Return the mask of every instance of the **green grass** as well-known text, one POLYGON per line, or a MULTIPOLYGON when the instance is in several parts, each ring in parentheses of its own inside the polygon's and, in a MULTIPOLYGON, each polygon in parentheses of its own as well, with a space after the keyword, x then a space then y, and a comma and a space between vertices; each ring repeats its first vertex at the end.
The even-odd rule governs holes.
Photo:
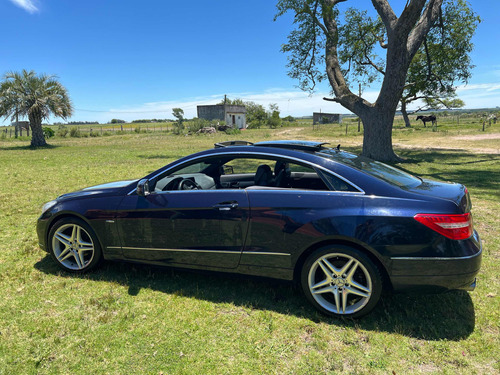
POLYGON ((429 295, 403 294, 387 295, 370 315, 358 321, 330 319, 318 314, 298 291, 286 283, 222 275, 185 272, 119 263, 107 263, 94 273, 76 276, 61 272, 37 245, 35 225, 42 204, 65 192, 108 181, 140 177, 181 156, 210 147, 216 142, 235 138, 253 141, 284 138, 328 141, 354 151, 359 150, 362 138, 353 124, 345 136, 345 126, 325 125, 314 131, 311 126, 248 130, 237 136, 219 135, 182 137, 163 132, 119 135, 110 137, 50 139, 51 148, 29 150, 27 140, 0 140, 0 374, 105 373, 191 374, 256 373, 294 374, 380 374, 437 373, 488 374, 500 372, 499 311, 499 258, 500 178, 499 125, 489 127, 484 133, 474 124, 463 128, 445 124, 436 132, 424 128, 394 129, 396 152, 409 160, 399 166, 421 176, 464 183, 472 194, 475 225, 484 242, 483 264, 476 291, 429 295))

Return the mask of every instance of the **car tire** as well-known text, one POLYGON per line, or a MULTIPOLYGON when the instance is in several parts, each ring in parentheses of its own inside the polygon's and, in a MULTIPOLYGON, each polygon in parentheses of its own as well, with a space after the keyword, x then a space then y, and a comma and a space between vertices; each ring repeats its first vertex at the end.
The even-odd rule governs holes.
POLYGON ((382 290, 382 283, 379 269, 369 258, 366 254, 358 250, 343 246, 330 246, 317 249, 304 262, 301 272, 301 286, 306 297, 316 309, 329 316, 358 318, 370 312, 376 305, 380 298, 382 290))
POLYGON ((102 250, 98 239, 91 227, 87 223, 80 219, 73 217, 68 217, 60 220, 55 223, 49 232, 48 243, 50 255, 55 261, 59 267, 66 271, 76 273, 84 273, 96 267, 102 259, 102 250))

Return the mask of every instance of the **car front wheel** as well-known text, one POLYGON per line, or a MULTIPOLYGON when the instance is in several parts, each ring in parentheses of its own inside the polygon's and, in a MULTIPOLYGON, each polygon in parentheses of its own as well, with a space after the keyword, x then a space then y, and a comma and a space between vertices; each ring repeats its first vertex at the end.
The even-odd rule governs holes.
POLYGON ((61 268, 70 272, 80 273, 85 272, 95 267, 101 260, 102 254, 98 239, 90 226, 80 219, 74 218, 65 218, 58 221, 51 229, 49 235, 49 239, 50 253, 52 257, 61 268))
POLYGON ((318 249, 307 258, 303 266, 301 274, 301 285, 307 299, 320 311, 331 316, 343 316, 355 318, 366 314, 374 308, 380 298, 382 287, 380 272, 370 259, 363 253, 355 249, 339 246, 318 249))

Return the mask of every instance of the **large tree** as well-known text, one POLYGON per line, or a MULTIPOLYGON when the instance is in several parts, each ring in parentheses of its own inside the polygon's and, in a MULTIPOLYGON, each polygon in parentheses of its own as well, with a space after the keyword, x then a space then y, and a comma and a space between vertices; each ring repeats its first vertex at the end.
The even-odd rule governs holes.
POLYGON ((42 128, 42 120, 47 119, 52 115, 65 119, 71 116, 73 108, 66 89, 57 81, 56 77, 43 74, 38 75, 33 71, 24 70, 21 72, 10 72, 5 74, 3 82, 0 85, 0 117, 11 118, 11 122, 18 117, 28 117, 32 133, 31 146, 36 147, 45 146, 46 143, 42 128))
POLYGON ((407 110, 407 105, 418 100, 421 104, 417 110, 444 108, 460 108, 466 104, 456 97, 456 83, 467 83, 472 74, 473 67, 470 57, 473 46, 471 40, 480 21, 479 17, 472 10, 464 0, 444 0, 442 8, 442 13, 437 23, 433 26, 424 40, 423 44, 413 59, 408 72, 406 86, 401 98, 401 111, 407 127, 411 126, 407 110))
POLYGON ((395 113, 407 83, 407 72, 414 57, 421 48, 426 37, 434 26, 439 23, 445 29, 442 14, 442 0, 408 0, 398 17, 387 0, 371 0, 378 15, 377 21, 366 23, 362 21, 368 14, 352 8, 341 14, 337 5, 348 0, 278 0, 278 16, 291 11, 295 16, 296 28, 290 34, 282 50, 289 53, 289 75, 299 80, 301 88, 305 90, 313 90, 317 82, 327 79, 335 97, 329 100, 337 102, 360 117, 364 124, 363 155, 382 161, 399 161, 392 147, 392 128, 395 113), (353 78, 363 76, 369 84, 376 79, 376 74, 381 74, 382 80, 379 95, 373 103, 357 95, 351 88, 353 78))

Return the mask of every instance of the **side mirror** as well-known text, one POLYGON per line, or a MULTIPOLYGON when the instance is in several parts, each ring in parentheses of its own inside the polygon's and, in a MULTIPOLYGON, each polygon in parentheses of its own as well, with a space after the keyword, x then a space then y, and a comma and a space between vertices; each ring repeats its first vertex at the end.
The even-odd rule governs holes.
POLYGON ((151 194, 149 187, 149 183, 148 179, 143 179, 138 182, 138 184, 136 190, 137 195, 142 196, 146 196, 151 194))

